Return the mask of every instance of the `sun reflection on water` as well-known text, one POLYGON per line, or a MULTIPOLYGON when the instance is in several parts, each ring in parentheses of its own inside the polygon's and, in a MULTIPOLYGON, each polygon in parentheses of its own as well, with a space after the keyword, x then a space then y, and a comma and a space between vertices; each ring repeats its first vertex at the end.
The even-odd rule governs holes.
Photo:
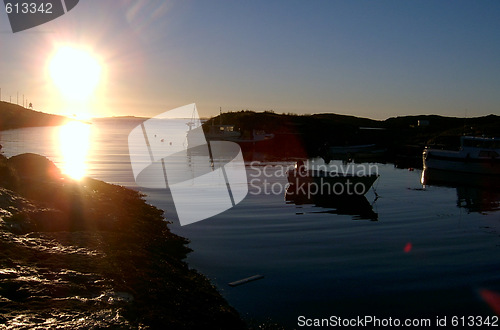
POLYGON ((66 174, 73 178, 78 180, 82 178, 86 175, 87 167, 87 156, 90 144, 91 125, 82 122, 72 121, 60 127, 59 134, 59 143, 62 160, 62 166, 61 170, 66 174))

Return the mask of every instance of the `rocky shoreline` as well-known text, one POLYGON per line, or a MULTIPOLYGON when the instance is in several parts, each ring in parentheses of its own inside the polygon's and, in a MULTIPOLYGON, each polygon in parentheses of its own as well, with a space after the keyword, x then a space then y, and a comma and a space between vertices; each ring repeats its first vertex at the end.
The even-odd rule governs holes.
POLYGON ((170 232, 162 211, 146 203, 139 192, 88 178, 78 181, 64 177, 53 163, 41 156, 33 154, 23 154, 8 159, 0 155, 0 326, 19 329, 66 328, 78 329, 101 328, 155 328, 186 329, 199 328, 240 329, 245 327, 238 314, 220 295, 215 288, 204 276, 189 268, 183 260, 190 251, 187 240, 170 232))

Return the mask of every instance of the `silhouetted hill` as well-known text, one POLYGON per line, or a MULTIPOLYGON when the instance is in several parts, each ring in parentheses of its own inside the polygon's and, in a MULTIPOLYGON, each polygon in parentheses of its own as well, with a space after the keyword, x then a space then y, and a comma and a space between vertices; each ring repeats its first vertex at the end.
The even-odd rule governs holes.
POLYGON ((436 115, 420 115, 395 117, 384 120, 378 120, 330 113, 309 115, 279 114, 269 111, 259 113, 247 110, 244 111, 224 113, 209 120, 204 124, 206 131, 210 125, 227 124, 235 125, 236 129, 248 136, 253 129, 264 130, 268 133, 273 133, 276 137, 260 150, 278 157, 290 157, 315 156, 319 155, 330 146, 341 146, 371 144, 375 144, 394 152, 403 147, 409 145, 423 147, 429 143, 437 143, 454 146, 459 136, 466 134, 475 135, 500 136, 500 116, 490 115, 482 117, 468 118, 447 117, 436 115))
POLYGON ((4 130, 27 127, 50 126, 54 126, 63 124, 69 120, 69 118, 62 116, 49 114, 28 109, 18 105, 2 101, 0 103, 0 131, 4 130))
POLYGON ((492 114, 487 116, 467 118, 447 117, 436 115, 429 115, 409 116, 390 118, 385 121, 384 125, 391 133, 392 138, 403 144, 414 144, 418 145, 433 144, 442 144, 449 147, 457 147, 459 142, 459 137, 463 135, 467 135, 496 137, 500 136, 500 117, 492 114), (418 126, 419 121, 423 121, 429 125, 418 126))

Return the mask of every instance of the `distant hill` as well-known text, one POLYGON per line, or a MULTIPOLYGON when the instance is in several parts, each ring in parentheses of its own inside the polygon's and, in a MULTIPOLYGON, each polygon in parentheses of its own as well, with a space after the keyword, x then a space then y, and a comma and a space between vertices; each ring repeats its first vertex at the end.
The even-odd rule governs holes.
POLYGON ((54 126, 63 124, 71 119, 66 117, 57 115, 53 115, 28 109, 18 105, 2 101, 0 103, 0 131, 3 130, 13 129, 27 127, 54 126))
POLYGON ((468 118, 448 117, 436 115, 421 115, 392 117, 385 120, 380 120, 330 113, 308 115, 278 114, 268 111, 259 113, 247 110, 245 111, 223 113, 207 121, 205 125, 209 125, 222 123, 235 125, 239 130, 261 129, 274 133, 282 131, 290 131, 291 127, 298 134, 310 133, 316 135, 322 135, 324 130, 328 131, 329 136, 337 136, 363 129, 369 128, 384 129, 390 131, 402 131, 411 135, 411 131, 417 133, 416 128, 427 135, 456 134, 460 135, 468 134, 500 135, 500 116, 491 114, 487 116, 468 118))
POLYGON ((126 115, 125 116, 121 116, 103 117, 95 117, 91 119, 94 121, 101 121, 110 120, 121 119, 140 120, 146 120, 151 118, 149 117, 142 117, 126 115))
POLYGON ((429 115, 407 116, 390 118, 384 121, 384 126, 393 133, 393 138, 408 144, 442 144, 449 147, 458 147, 460 136, 465 135, 496 137, 500 137, 500 116, 491 114, 487 116, 467 118, 447 117, 436 115, 429 115), (419 121, 426 124, 418 127, 419 121))
MULTIPOLYGON (((268 148, 274 153, 281 153, 287 155, 306 153, 310 156, 316 155, 329 146, 346 146, 351 145, 374 144, 395 152, 399 149, 410 145, 422 148, 429 144, 438 144, 453 147, 459 142, 459 136, 467 134, 474 135, 484 135, 492 137, 500 137, 500 116, 493 115, 471 118, 446 117, 437 115, 423 115, 395 117, 384 120, 376 120, 352 116, 329 113, 309 115, 277 114, 271 111, 261 112, 246 111, 228 112, 210 119, 204 124, 206 131, 210 125, 227 124, 235 125, 236 129, 243 133, 250 132, 254 129, 264 130, 268 133, 273 133, 275 137, 268 148)), ((420 154, 421 150, 417 149, 420 154)))
POLYGON ((364 127, 394 129, 404 129, 418 126, 419 121, 427 123, 426 127, 440 130, 468 126, 489 126, 500 121, 500 116, 491 114, 487 116, 467 118, 453 117, 448 117, 437 115, 418 115, 391 117, 385 120, 376 120, 367 118, 331 113, 314 114, 310 115, 282 114, 277 114, 271 111, 259 112, 245 110, 243 111, 229 112, 212 118, 207 121, 207 125, 220 123, 227 124, 233 124, 241 128, 251 127, 261 129, 280 129, 277 127, 289 124, 296 125, 318 124, 319 122, 326 123, 330 125, 338 125, 356 127, 364 127))

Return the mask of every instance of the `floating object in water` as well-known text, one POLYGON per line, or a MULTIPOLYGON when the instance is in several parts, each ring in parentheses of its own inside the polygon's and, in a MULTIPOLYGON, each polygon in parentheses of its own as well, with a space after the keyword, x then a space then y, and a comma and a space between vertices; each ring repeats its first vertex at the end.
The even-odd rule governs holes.
POLYGON ((248 283, 249 282, 257 280, 264 278, 264 276, 262 275, 255 275, 253 276, 239 280, 232 282, 228 283, 228 285, 233 287, 236 286, 248 283))

